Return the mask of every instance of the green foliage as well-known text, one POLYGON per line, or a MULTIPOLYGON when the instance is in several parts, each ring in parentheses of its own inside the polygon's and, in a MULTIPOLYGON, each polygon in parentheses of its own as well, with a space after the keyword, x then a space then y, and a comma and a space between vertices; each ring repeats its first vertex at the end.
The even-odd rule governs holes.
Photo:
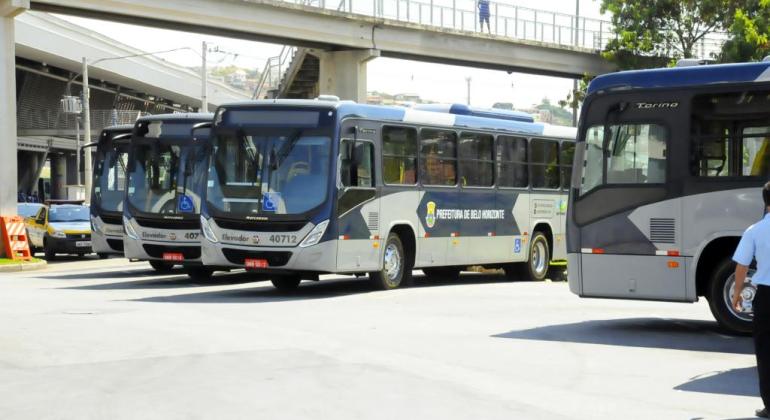
POLYGON ((583 78, 579 80, 578 87, 576 91, 571 91, 567 96, 566 100, 560 100, 558 103, 561 108, 570 108, 577 109, 585 98, 588 85, 594 77, 588 74, 584 74, 583 78))
POLYGON ((734 13, 730 18, 730 24, 728 28, 728 41, 724 44, 719 58, 719 62, 735 62, 758 61, 770 54, 770 43, 768 39, 770 34, 770 0, 746 0, 734 13))
POLYGON ((741 1, 727 0, 602 0, 601 11, 610 13, 613 25, 615 38, 608 43, 603 55, 618 65, 620 69, 632 69, 664 66, 673 59, 694 57, 698 44, 707 34, 726 29, 725 23, 730 21, 741 1))

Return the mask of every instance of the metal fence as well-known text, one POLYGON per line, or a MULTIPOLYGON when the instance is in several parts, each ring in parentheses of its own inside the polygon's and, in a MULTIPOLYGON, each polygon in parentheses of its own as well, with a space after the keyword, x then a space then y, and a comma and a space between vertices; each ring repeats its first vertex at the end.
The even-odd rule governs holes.
MULTIPOLYGON (((474 32, 489 32, 493 35, 512 39, 539 42, 565 47, 574 46, 599 51, 604 49, 609 41, 615 38, 611 22, 607 20, 589 18, 517 6, 495 1, 490 2, 489 28, 481 28, 476 0, 282 0, 287 3, 298 4, 312 8, 325 9, 371 17, 381 18, 447 29, 474 32)), ((701 41, 693 53, 699 58, 710 58, 714 53, 718 53, 726 38, 723 34, 712 34, 701 41)))
MULTIPOLYGON (((76 114, 67 114, 59 110, 55 111, 44 109, 36 109, 20 112, 18 116, 18 129, 23 130, 36 130, 34 129, 72 131, 73 133, 76 129, 76 114)), ((90 114, 91 130, 100 130, 111 125, 132 124, 140 117, 147 114, 140 111, 130 110, 91 110, 90 114)))

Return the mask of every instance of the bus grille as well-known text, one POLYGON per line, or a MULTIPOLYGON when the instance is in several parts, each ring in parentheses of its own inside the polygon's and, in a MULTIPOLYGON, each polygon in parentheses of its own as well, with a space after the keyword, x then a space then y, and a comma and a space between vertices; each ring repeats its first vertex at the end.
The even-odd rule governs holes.
POLYGON ((165 219, 145 218, 135 217, 135 220, 138 225, 149 228, 185 230, 196 230, 200 229, 200 219, 185 219, 181 220, 165 219))
POLYGON ((676 237, 675 220, 668 218, 650 218, 650 240, 654 243, 668 243, 672 244, 676 242, 676 237))
POLYGON ((151 244, 144 244, 143 247, 146 253, 153 258, 163 258, 163 253, 181 253, 185 260, 199 259, 201 256, 201 248, 198 246, 167 246, 151 244))
POLYGON ((107 239, 107 243, 110 247, 111 248, 117 251, 121 251, 121 253, 124 249, 124 244, 122 240, 114 239, 107 239))
POLYGON ((264 259, 268 261, 269 266, 274 267, 278 267, 286 265, 289 261, 292 255, 292 252, 280 251, 249 251, 229 248, 225 248, 222 250, 224 255, 230 263, 241 265, 244 265, 246 259, 264 259))
POLYGON ((105 224, 120 225, 122 225, 122 216, 120 215, 103 214, 100 215, 100 216, 102 220, 105 224))
POLYGON ((267 222, 244 220, 224 219, 220 218, 214 218, 215 223, 221 228, 235 230, 259 232, 296 232, 302 229, 307 223, 306 221, 292 221, 288 222, 284 221, 269 221, 267 222))

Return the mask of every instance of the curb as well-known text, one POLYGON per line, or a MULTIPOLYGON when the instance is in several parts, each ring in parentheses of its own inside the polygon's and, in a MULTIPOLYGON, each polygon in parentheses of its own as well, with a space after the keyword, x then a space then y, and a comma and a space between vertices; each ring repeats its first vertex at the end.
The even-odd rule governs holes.
POLYGON ((26 263, 10 264, 4 265, 0 265, 0 273, 5 273, 26 271, 30 271, 43 269, 47 267, 47 261, 39 261, 41 262, 26 263))

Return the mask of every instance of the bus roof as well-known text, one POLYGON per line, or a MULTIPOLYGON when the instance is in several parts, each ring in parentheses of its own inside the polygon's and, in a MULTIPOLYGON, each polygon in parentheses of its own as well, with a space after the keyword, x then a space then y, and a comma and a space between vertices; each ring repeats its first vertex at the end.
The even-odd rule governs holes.
POLYGON ((735 83, 770 81, 770 62, 758 62, 754 63, 745 63, 708 65, 626 71, 601 75, 594 79, 589 85, 586 93, 590 94, 604 90, 670 88, 735 83))
POLYGON ((169 113, 167 114, 149 115, 138 118, 136 122, 157 121, 192 120, 208 121, 213 120, 214 113, 169 113))
POLYGON ((430 111, 394 106, 360 104, 350 101, 300 100, 296 99, 277 99, 273 100, 261 100, 241 102, 222 105, 222 109, 233 108, 251 108, 275 106, 308 107, 336 110, 340 120, 353 117, 395 122, 412 123, 458 128, 483 129, 501 131, 507 131, 518 134, 548 136, 572 139, 576 138, 576 129, 572 127, 561 127, 548 124, 517 121, 504 118, 493 118, 469 115, 461 115, 445 112, 430 111))
POLYGON ((518 111, 502 109, 475 107, 456 103, 454 104, 418 104, 412 107, 414 109, 428 111, 448 113, 452 114, 473 116, 507 120, 534 123, 534 117, 527 113, 518 111))

